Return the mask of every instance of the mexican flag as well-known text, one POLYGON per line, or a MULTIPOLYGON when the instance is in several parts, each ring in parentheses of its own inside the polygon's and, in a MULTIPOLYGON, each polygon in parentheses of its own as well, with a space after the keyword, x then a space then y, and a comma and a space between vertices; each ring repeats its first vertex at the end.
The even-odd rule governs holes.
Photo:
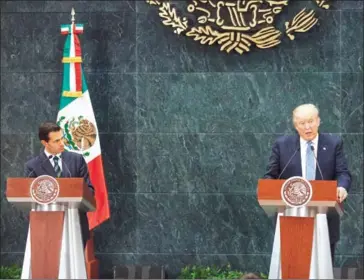
POLYGON ((92 229, 99 225, 110 217, 110 213, 106 183, 105 182, 98 130, 88 89, 82 67, 82 62, 81 47, 78 35, 83 32, 83 24, 76 24, 72 19, 72 23, 67 25, 61 25, 61 34, 67 35, 62 60, 64 67, 62 91, 59 110, 57 118, 57 122, 62 128, 65 134, 65 145, 67 150, 82 154, 88 166, 91 182, 95 189, 95 195, 97 206, 96 211, 88 213, 88 217, 90 229, 92 229))

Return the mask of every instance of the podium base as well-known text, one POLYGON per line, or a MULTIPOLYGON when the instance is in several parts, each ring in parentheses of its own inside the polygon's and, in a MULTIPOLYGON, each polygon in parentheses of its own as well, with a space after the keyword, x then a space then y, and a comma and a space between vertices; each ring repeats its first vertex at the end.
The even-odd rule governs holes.
MULTIPOLYGON (((58 265, 55 266, 58 271, 53 271, 52 274, 57 276, 49 278, 49 274, 42 275, 42 273, 46 273, 46 269, 37 270, 36 277, 46 279, 87 279, 85 258, 81 232, 80 221, 78 209, 65 209, 65 207, 61 205, 54 205, 38 205, 31 211, 46 211, 50 212, 55 211, 63 211, 64 215, 64 219, 61 240, 61 246, 59 256, 54 256, 54 260, 55 262, 59 261, 58 265)), ((33 279, 34 266, 41 267, 45 267, 46 263, 34 263, 34 258, 32 261, 32 249, 37 254, 44 255, 44 252, 40 252, 36 246, 32 242, 32 235, 35 234, 32 230, 31 224, 29 227, 25 253, 24 258, 21 279, 33 279)), ((46 220, 42 221, 44 228, 52 227, 52 223, 46 220)), ((43 246, 44 250, 47 250, 47 246, 43 246)), ((31 212, 31 215, 36 213, 31 212)))
MULTIPOLYGON (((329 238, 326 211, 327 209, 323 208, 321 209, 305 207, 298 208, 280 209, 278 213, 271 259, 269 275, 269 279, 286 279, 282 277, 282 265, 281 261, 282 251, 281 253, 282 246, 280 238, 281 234, 280 222, 281 217, 289 216, 298 217, 314 217, 314 224, 311 257, 309 271, 306 272, 310 279, 333 279, 333 268, 329 238)), ((290 263, 285 263, 285 269, 290 269, 290 263)), ((295 277, 291 273, 289 279, 301 278, 299 276, 295 277)), ((301 254, 301 252, 297 250, 296 254, 301 254)))

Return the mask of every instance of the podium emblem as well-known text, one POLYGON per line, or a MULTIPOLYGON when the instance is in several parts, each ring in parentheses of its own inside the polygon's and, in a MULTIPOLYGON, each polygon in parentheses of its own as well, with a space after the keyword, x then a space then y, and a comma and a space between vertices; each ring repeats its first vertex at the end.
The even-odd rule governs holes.
POLYGON ((58 183, 56 179, 48 175, 43 175, 34 179, 30 187, 30 192, 32 199, 36 202, 40 204, 49 204, 55 201, 58 197, 60 188, 58 183))
POLYGON ((312 196, 312 187, 309 181, 302 177, 296 176, 290 178, 286 180, 282 186, 281 191, 281 195, 282 199, 288 206, 293 207, 300 207, 304 206, 311 200, 312 196))

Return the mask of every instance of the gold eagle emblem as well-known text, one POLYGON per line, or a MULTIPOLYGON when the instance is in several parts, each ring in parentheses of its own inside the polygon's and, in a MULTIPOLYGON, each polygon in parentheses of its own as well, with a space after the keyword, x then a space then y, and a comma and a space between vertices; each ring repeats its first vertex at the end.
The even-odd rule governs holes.
MULTIPOLYGON (((183 34, 203 44, 211 45, 216 44, 220 45, 220 50, 229 53, 233 50, 241 54, 249 52, 252 45, 264 50, 281 44, 282 32, 274 26, 275 19, 289 3, 289 0, 232 0, 228 1, 206 0, 196 0, 180 1, 179 4, 183 3, 188 14, 188 18, 179 16, 176 7, 170 1, 164 0, 146 0, 147 3, 159 7, 159 15, 164 25, 172 27, 177 35, 183 34)), ((285 33, 291 41, 295 39, 295 33, 301 33, 306 32, 312 28, 318 21, 314 10, 309 10, 305 8, 294 16, 292 20, 285 22, 285 33)), ((325 9, 329 8, 328 0, 315 0, 316 4, 320 7, 325 9)))

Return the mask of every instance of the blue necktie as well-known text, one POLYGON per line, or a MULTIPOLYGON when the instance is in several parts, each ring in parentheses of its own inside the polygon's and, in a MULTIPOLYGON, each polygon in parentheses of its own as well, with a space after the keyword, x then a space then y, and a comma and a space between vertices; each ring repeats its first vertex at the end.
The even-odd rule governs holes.
POLYGON ((55 155, 53 159, 54 161, 54 170, 58 178, 59 177, 60 177, 62 172, 61 171, 58 161, 60 159, 56 156, 55 155))
POLYGON ((307 143, 306 156, 306 179, 309 180, 315 180, 315 162, 314 151, 311 149, 312 143, 313 145, 312 141, 308 141, 307 143))

